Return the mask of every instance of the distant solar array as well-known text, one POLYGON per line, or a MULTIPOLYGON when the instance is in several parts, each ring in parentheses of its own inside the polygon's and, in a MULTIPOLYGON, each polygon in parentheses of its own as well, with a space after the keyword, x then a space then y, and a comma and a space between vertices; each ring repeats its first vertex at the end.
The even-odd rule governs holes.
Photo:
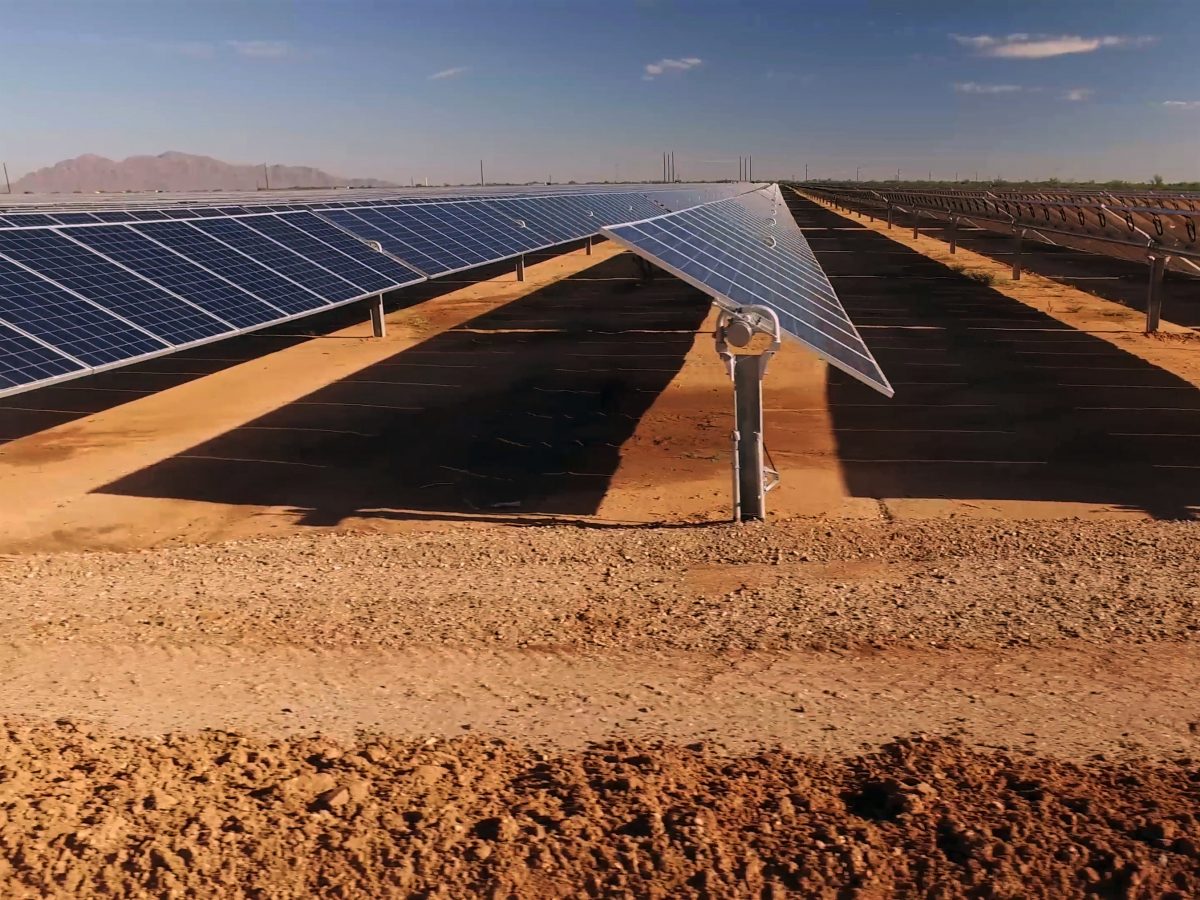
POLYGON ((209 198, 210 205, 193 203, 151 208, 141 199, 105 208, 0 207, 0 396, 134 362, 331 309, 418 282, 597 235, 604 226, 686 209, 750 190, 750 185, 655 186, 636 189, 480 190, 437 196, 391 192, 369 197, 346 191, 332 198, 270 202, 209 198))
POLYGON ((894 391, 846 313, 798 226, 790 215, 776 184, 762 189, 642 220, 604 228, 601 232, 712 296, 719 306, 734 314, 745 307, 764 306, 775 313, 783 330, 836 367, 890 397, 894 391))
POLYGON ((1022 233, 1044 242, 1140 262, 1169 255, 1171 268, 1190 274, 1200 274, 1200 195, 1182 193, 1075 191, 1009 191, 870 189, 851 185, 820 185, 805 185, 802 190, 820 197, 868 208, 918 214, 942 221, 963 220, 991 230, 1022 233))

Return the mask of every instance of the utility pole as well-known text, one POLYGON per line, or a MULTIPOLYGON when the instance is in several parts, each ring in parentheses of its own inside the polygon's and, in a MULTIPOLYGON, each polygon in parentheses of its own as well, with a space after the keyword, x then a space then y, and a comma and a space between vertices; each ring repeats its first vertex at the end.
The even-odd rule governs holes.
POLYGON ((805 167, 804 172, 805 172, 804 177, 805 182, 807 182, 809 178, 809 168, 807 163, 805 163, 805 167))
POLYGON ((747 157, 747 177, 748 181, 753 181, 752 163, 752 155, 747 157))
POLYGON ((896 181, 900 183, 901 177, 901 171, 898 167, 896 174, 896 181))
POLYGON ((3 168, 7 191, 7 193, 11 195, 12 192, 6 162, 2 164, 3 168))
POLYGON ((268 166, 265 162, 263 165, 264 173, 265 186, 265 190, 270 190, 269 179, 269 170, 268 166))
POLYGON ((861 182, 861 166, 856 166, 856 182, 861 182))
POLYGON ((483 186, 485 185, 484 171, 484 167, 483 160, 480 160, 480 185, 483 186))

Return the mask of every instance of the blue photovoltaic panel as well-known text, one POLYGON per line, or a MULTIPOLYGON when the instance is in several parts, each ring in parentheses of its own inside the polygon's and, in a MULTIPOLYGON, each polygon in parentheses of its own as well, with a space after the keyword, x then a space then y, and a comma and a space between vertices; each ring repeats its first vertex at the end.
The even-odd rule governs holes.
POLYGON ((116 210, 114 211, 99 211, 94 214, 99 221, 111 223, 136 221, 135 217, 127 211, 116 210))
MULTIPOLYGON (((713 296, 727 310, 756 304, 774 310, 784 330, 838 368, 890 397, 894 392, 849 318, 799 230, 761 213, 763 197, 746 199, 734 198, 605 229, 606 235, 713 296)), ((789 216, 786 206, 781 206, 779 216, 789 216)))
POLYGON ((429 276, 437 275, 461 266, 461 260, 455 266, 449 266, 432 257, 428 256, 407 241, 412 234, 392 220, 380 215, 376 210, 359 208, 354 210, 330 210, 321 212, 322 217, 362 239, 376 241, 389 253, 429 276))
POLYGON ((491 229, 480 228, 474 216, 459 203, 405 205, 402 210, 406 216, 411 216, 433 234, 438 235, 439 242, 472 265, 478 265, 505 258, 516 253, 502 236, 491 229))
POLYGON ((37 213, 6 213, 5 217, 13 227, 50 226, 57 224, 50 216, 37 213))
POLYGON ((129 227, 114 225, 64 230, 68 235, 163 287, 183 297, 238 329, 251 328, 281 317, 280 311, 212 274, 191 261, 158 244, 129 227))
POLYGON ((440 271, 456 270, 480 264, 474 255, 449 237, 447 228, 431 226, 422 217, 418 218, 410 211, 412 207, 405 205, 379 207, 373 210, 357 210, 355 214, 373 223, 377 221, 376 217, 382 218, 379 228, 386 228, 386 221, 392 223, 394 237, 406 243, 426 258, 434 260, 440 271))
POLYGON ((491 208, 489 204, 478 201, 471 201, 456 204, 463 216, 475 222, 476 228, 489 231, 494 235, 496 240, 511 248, 510 253, 525 252, 545 246, 548 238, 528 228, 520 228, 512 219, 491 208))
POLYGON ((67 225, 91 223, 102 221, 93 214, 85 212, 64 212, 62 213, 54 213, 52 217, 60 224, 67 225))
POLYGON ((226 245, 181 222, 156 222, 130 226, 135 230, 158 241, 275 307, 287 315, 318 310, 326 305, 321 299, 252 259, 233 251, 226 245))
POLYGON ((345 301, 366 293, 356 285, 324 269, 248 227, 239 219, 213 219, 191 221, 191 226, 227 244, 312 291, 330 303, 345 301))
POLYGON ((218 335, 228 330, 228 326, 201 310, 169 294, 57 233, 47 230, 10 231, 0 233, 0 253, 18 262, 126 319, 173 345, 182 345, 218 335))
POLYGON ((0 318, 90 366, 103 366, 166 350, 169 345, 148 335, 100 308, 57 287, 12 263, 0 258, 0 318))
POLYGON ((61 355, 0 321, 0 390, 51 380, 70 374, 87 371, 80 364, 61 355))
MULTIPOLYGON (((288 224, 283 215, 274 215, 249 217, 237 220, 242 224, 285 246, 292 251, 336 274, 356 286, 358 294, 376 293, 392 289, 399 285, 356 259, 288 224)), ((382 257, 379 253, 372 251, 360 243, 361 256, 371 255, 382 257)), ((415 273, 410 271, 408 282, 423 280, 415 273)))
POLYGON ((280 219, 293 227, 355 259, 379 273, 396 287, 415 283, 425 280, 423 275, 386 254, 369 247, 365 243, 310 212, 279 215, 280 219))
POLYGON ((500 223, 506 228, 512 229, 525 249, 537 249, 553 244, 557 240, 547 231, 542 229, 523 211, 492 201, 473 201, 469 205, 478 211, 481 218, 500 223))

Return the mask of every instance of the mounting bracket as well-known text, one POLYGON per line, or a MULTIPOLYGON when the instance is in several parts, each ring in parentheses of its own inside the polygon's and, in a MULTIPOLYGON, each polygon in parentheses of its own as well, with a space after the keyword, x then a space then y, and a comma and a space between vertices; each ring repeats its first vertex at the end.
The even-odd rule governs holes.
POLYGON ((734 429, 732 433, 733 505, 733 521, 758 520, 765 518, 765 495, 780 483, 779 471, 767 465, 763 431, 762 383, 770 360, 780 348, 782 331, 777 315, 773 310, 760 306, 747 306, 734 309, 721 309, 714 335, 717 353, 725 364, 734 386, 734 429), (767 348, 758 352, 735 352, 734 348, 747 348, 756 334, 765 334, 771 339, 767 348))

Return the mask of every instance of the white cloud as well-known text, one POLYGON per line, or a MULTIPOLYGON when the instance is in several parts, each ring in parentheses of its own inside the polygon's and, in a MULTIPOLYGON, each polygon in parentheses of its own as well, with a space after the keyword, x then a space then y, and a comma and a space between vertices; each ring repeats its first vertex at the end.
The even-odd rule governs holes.
POLYGON ((1025 33, 1015 33, 1004 36, 950 34, 951 38, 961 45, 971 48, 981 55, 998 58, 1023 59, 1040 59, 1072 54, 1089 53, 1104 48, 1131 47, 1143 47, 1153 43, 1156 38, 1145 36, 1124 36, 1116 35, 1094 36, 1066 35, 1033 35, 1025 33))
POLYGON ((1185 110, 1200 110, 1200 100, 1183 101, 1177 100, 1162 101, 1162 106, 1167 108, 1185 110))
POLYGON ((282 59, 294 54, 295 48, 286 41, 272 40, 230 40, 225 43, 238 55, 249 59, 273 60, 282 59))
POLYGON ((445 69, 428 76, 428 80, 439 80, 457 77, 469 72, 471 68, 459 66, 445 69))
POLYGON ((960 82, 953 85, 954 90, 959 93, 967 94, 994 95, 1021 92, 1026 89, 1018 85, 1004 84, 984 84, 973 82, 960 82))
POLYGON ((650 80, 667 73, 681 73, 701 65, 703 60, 696 57, 675 58, 665 58, 653 63, 645 64, 643 79, 650 80))
POLYGON ((1073 88, 1065 91, 1062 95, 1062 99, 1071 102, 1081 102, 1089 100, 1095 92, 1091 89, 1085 88, 1073 88))

